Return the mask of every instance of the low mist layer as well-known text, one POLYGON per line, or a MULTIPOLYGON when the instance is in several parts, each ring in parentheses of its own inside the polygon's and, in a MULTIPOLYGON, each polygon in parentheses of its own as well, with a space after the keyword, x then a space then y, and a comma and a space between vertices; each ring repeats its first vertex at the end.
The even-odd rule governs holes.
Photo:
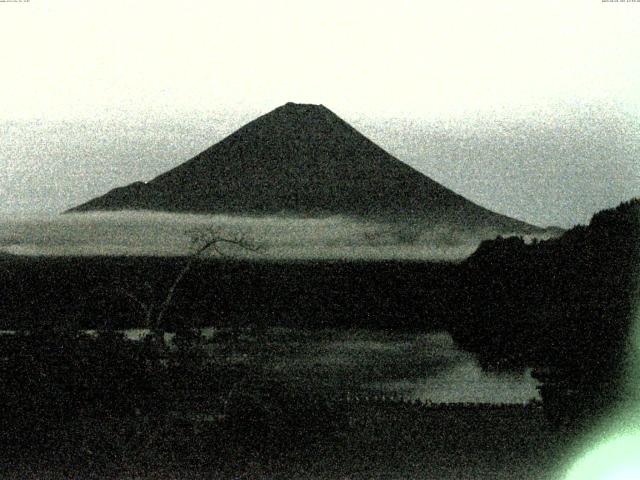
POLYGON ((299 218, 275 216, 254 217, 215 215, 172 214, 155 212, 126 211, 120 212, 82 213, 50 217, 14 218, 0 218, 0 252, 18 255, 40 256, 139 255, 164 256, 186 255, 193 251, 191 232, 213 230, 225 235, 241 235, 260 248, 258 254, 230 246, 223 248, 228 256, 273 259, 418 259, 448 261, 460 260, 471 254, 482 240, 495 237, 496 233, 491 231, 471 232, 443 225, 436 226, 402 222, 368 222, 340 216, 320 218, 299 218))

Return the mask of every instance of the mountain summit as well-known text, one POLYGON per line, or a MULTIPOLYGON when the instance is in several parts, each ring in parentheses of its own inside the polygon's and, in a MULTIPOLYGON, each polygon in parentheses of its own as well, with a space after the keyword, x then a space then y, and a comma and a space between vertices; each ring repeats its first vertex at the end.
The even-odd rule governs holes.
POLYGON ((242 214, 256 215, 283 214, 310 216, 343 215, 391 220, 414 219, 431 223, 521 232, 539 230, 531 225, 487 210, 465 199, 398 160, 361 134, 323 105, 287 103, 245 125, 235 132, 191 159, 146 183, 138 182, 111 191, 68 211, 121 210, 139 209, 178 212, 242 214))

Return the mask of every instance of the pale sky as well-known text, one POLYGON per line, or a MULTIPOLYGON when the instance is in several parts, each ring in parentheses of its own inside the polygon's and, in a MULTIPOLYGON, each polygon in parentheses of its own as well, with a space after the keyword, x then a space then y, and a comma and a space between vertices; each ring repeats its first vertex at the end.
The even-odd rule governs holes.
POLYGON ((123 183, 148 179, 182 162, 254 117, 289 101, 324 104, 403 161, 486 207, 535 223, 568 225, 586 221, 593 212, 640 194, 637 166, 640 149, 640 2, 610 3, 599 0, 465 1, 218 1, 32 0, 27 3, 0 3, 0 199, 2 215, 59 211, 123 183))

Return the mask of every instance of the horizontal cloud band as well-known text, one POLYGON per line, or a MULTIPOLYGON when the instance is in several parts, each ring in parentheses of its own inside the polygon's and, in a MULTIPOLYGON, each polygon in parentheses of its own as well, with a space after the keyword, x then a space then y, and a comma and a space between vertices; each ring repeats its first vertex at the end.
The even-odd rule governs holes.
POLYGON ((187 255, 194 250, 189 232, 213 229, 229 235, 241 234, 260 247, 259 253, 248 252, 231 246, 225 247, 224 254, 241 257, 252 256, 267 259, 390 259, 459 260, 471 254, 482 239, 496 237, 495 231, 470 232, 448 226, 401 222, 382 223, 335 216, 320 218, 300 218, 280 216, 251 217, 217 215, 173 214, 157 212, 125 211, 72 214, 48 217, 26 218, 0 218, 0 252, 18 255, 141 255, 164 256, 187 255))

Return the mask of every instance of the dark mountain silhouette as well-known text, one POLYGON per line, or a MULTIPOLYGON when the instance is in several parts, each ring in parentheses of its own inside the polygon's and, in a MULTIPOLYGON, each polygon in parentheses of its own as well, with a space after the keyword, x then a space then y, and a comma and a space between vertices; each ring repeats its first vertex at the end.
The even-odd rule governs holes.
POLYGON ((264 215, 269 214, 287 214, 310 216, 341 214, 352 216, 401 220, 405 218, 465 227, 524 233, 542 230, 525 223, 487 210, 465 199, 398 160, 361 134, 324 106, 288 103, 247 124, 232 134, 188 161, 146 183, 138 182, 111 191, 70 210, 77 211, 142 209, 162 211, 264 215))

